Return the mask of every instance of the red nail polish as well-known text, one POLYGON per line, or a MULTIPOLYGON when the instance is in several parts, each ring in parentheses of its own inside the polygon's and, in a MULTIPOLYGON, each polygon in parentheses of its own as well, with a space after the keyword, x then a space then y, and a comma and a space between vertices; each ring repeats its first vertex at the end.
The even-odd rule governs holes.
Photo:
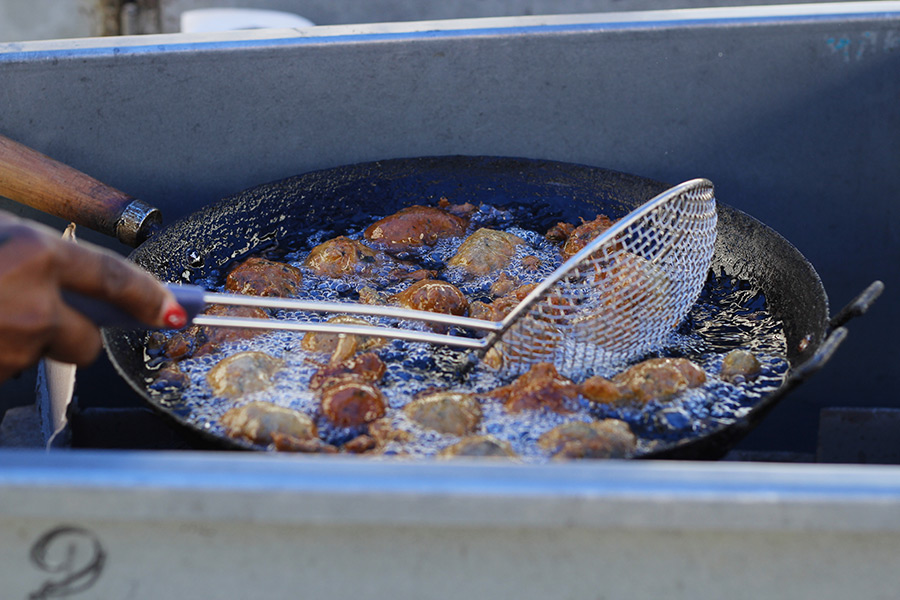
POLYGON ((163 317, 165 324, 174 329, 182 329, 187 323, 187 314, 183 307, 176 303, 173 303, 166 311, 163 317))

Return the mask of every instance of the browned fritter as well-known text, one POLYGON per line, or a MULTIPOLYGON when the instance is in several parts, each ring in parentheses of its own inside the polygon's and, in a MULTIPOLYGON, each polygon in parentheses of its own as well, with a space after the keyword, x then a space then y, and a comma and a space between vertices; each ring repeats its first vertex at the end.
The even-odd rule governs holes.
POLYGON ((721 378, 732 383, 736 383, 751 380, 757 377, 762 370, 762 366, 760 362, 754 354, 746 350, 740 349, 730 351, 724 358, 719 373, 721 378))
POLYGON ((386 364, 373 352, 366 352, 345 360, 332 362, 322 367, 312 376, 309 386, 312 391, 325 387, 330 381, 349 378, 358 379, 371 382, 379 382, 386 371, 386 364))
POLYGON ((383 447, 391 442, 406 443, 412 441, 413 437, 409 431, 394 428, 391 418, 380 418, 368 424, 368 435, 375 441, 376 447, 383 447))
POLYGON ((502 269, 507 266, 515 254, 517 246, 526 243, 523 239, 513 234, 481 227, 465 239, 455 254, 447 262, 448 267, 461 269, 470 275, 475 277, 484 276, 502 269))
POLYGON ((488 435, 482 436, 471 436, 463 438, 462 440, 443 449, 438 455, 443 458, 460 457, 514 458, 518 456, 511 447, 509 443, 499 440, 492 436, 488 435))
POLYGON ((225 290, 234 293, 261 296, 292 297, 296 295, 302 281, 302 275, 299 269, 288 264, 269 260, 259 257, 251 257, 232 269, 226 277, 225 290))
POLYGON ((559 222, 548 230, 545 235, 545 238, 549 241, 557 243, 566 241, 575 229, 575 225, 563 222, 559 222))
POLYGON ((599 235, 611 227, 614 222, 605 215, 599 215, 593 220, 584 222, 575 228, 567 238, 561 250, 563 257, 568 258, 574 255, 599 235))
POLYGON ((262 352, 252 351, 238 353, 224 358, 208 371, 206 379, 215 395, 230 398, 237 398, 243 395, 263 390, 271 386, 273 375, 285 365, 282 361, 262 352))
POLYGON ((471 394, 443 391, 423 394, 418 396, 404 407, 403 411, 409 419, 424 428, 434 430, 440 433, 461 436, 472 433, 476 430, 481 420, 482 414, 480 406, 476 398, 471 394))
POLYGON ((635 451, 637 439, 626 422, 616 419, 605 419, 600 421, 590 422, 571 422, 560 425, 541 435, 537 444, 556 458, 625 458, 635 451))
POLYGON ((375 353, 367 352, 347 360, 331 363, 319 369, 311 378, 310 387, 319 396, 323 413, 329 421, 340 427, 360 427, 385 415, 386 406, 382 393, 375 384, 384 376, 386 366, 375 353))
POLYGON ((543 409, 561 413, 572 412, 567 404, 578 396, 578 385, 559 374, 552 363, 537 363, 527 372, 508 385, 497 388, 487 394, 502 401, 507 411, 511 413, 516 413, 526 410, 543 409))
POLYGON ((315 246, 303 264, 317 274, 334 278, 338 278, 351 275, 367 276, 384 263, 385 258, 371 248, 360 242, 343 236, 339 236, 315 246))
MULTIPOLYGON (((194 356, 201 356, 214 353, 227 343, 252 338, 266 331, 260 329, 193 325, 183 330, 175 333, 164 344, 163 351, 166 356, 174 360, 179 360, 194 356)), ((268 318, 267 312, 260 308, 240 306, 213 305, 202 311, 203 315, 264 319, 268 318)))
POLYGON ((498 298, 488 303, 480 301, 473 301, 469 307, 469 316, 485 320, 496 321, 500 321, 516 306, 535 288, 537 284, 527 284, 517 288, 498 298))
POLYGON ((452 204, 446 197, 441 197, 437 204, 440 208, 460 217, 466 218, 470 218, 472 214, 478 210, 476 206, 468 202, 461 204, 452 204))
POLYGON ((590 377, 581 384, 581 392, 584 397, 594 402, 618 405, 633 403, 643 404, 653 400, 663 400, 686 389, 700 386, 707 380, 704 370, 686 358, 652 358, 637 364, 614 376, 611 380, 598 376, 590 377))
POLYGON ((464 294, 453 284, 440 280, 425 279, 416 282, 392 298, 402 306, 407 308, 438 313, 449 314, 460 316, 466 314, 468 307, 468 301, 464 294))
POLYGON ((322 411, 330 422, 340 427, 359 427, 385 416, 386 407, 382 392, 371 382, 355 378, 343 378, 331 381, 323 386, 320 391, 322 411))
POLYGON ((469 220, 438 208, 414 205, 403 209, 372 224, 364 232, 365 238, 392 253, 406 253, 433 245, 440 239, 464 235, 469 220))
MULTIPOLYGON (((339 362, 353 357, 359 351, 365 351, 382 345, 387 341, 383 338, 339 333, 315 332, 309 332, 304 335, 301 344, 302 349, 312 352, 317 352, 331 354, 331 362, 339 362)), ((359 318, 348 315, 335 315, 326 322, 337 324, 370 326, 372 324, 359 318)))
POLYGON ((253 443, 264 445, 273 443, 273 435, 289 436, 298 440, 311 440, 318 439, 318 430, 313 420, 304 413, 267 402, 256 401, 228 410, 221 419, 221 423, 230 437, 244 439, 253 443))

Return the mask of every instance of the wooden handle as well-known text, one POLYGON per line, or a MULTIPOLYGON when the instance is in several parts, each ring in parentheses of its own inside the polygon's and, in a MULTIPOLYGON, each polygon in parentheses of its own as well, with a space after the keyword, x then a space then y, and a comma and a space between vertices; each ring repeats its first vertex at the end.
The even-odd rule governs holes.
POLYGON ((63 164, 19 143, 0 135, 0 195, 20 203, 108 235, 114 236, 132 246, 139 244, 162 221, 158 210, 69 166, 63 164))

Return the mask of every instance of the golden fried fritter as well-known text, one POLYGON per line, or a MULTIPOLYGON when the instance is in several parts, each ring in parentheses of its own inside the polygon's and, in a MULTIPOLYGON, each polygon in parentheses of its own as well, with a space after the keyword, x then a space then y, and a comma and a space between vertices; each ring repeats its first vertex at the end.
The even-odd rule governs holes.
POLYGON ((706 380, 706 375, 703 369, 687 359, 679 358, 654 358, 639 363, 616 375, 611 380, 598 376, 590 377, 581 384, 581 392, 584 397, 593 402, 617 405, 633 403, 643 404, 653 400, 663 400, 686 389, 701 386, 706 380))
POLYGON ((556 458, 625 458, 635 451, 637 439, 626 422, 616 419, 606 419, 588 423, 579 421, 562 424, 541 435, 537 444, 556 458))
POLYGON ((302 275, 299 269, 288 264, 269 260, 258 257, 251 257, 232 269, 226 277, 225 287, 226 291, 234 293, 261 296, 292 297, 296 295, 302 281, 302 275))
POLYGON ((468 219, 450 213, 442 209, 415 205, 401 210, 370 225, 364 232, 365 238, 391 253, 406 253, 434 245, 439 239, 460 236, 464 233, 468 224, 468 219))

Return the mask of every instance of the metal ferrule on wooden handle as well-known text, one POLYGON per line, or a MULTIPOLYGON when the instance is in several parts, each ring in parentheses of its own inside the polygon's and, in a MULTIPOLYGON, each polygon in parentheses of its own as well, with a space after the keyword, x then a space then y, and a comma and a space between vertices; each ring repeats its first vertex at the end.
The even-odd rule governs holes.
POLYGON ((117 238, 122 242, 133 247, 139 245, 161 223, 161 214, 157 209, 99 181, 73 168, 63 164, 19 143, 0 135, 0 195, 33 208, 117 238))

